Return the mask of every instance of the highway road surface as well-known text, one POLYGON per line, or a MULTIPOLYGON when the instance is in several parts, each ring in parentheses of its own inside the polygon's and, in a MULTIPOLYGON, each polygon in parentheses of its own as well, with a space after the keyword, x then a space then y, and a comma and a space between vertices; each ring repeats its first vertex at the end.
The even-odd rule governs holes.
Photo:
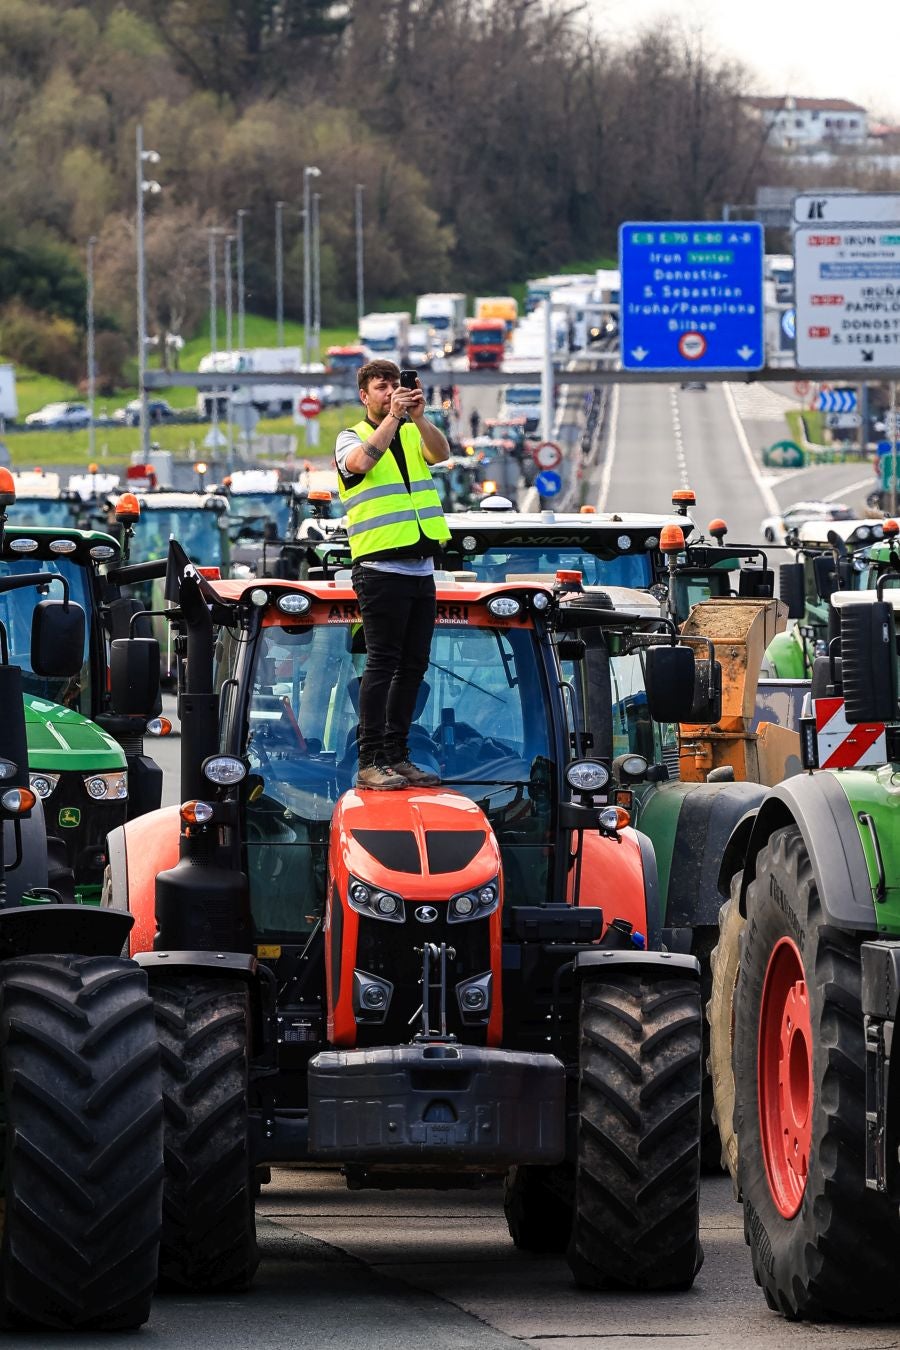
POLYGON ((788 1323, 768 1311, 752 1278, 739 1209, 724 1178, 705 1182, 701 1230, 706 1260, 691 1291, 668 1296, 577 1291, 562 1257, 533 1257, 518 1253, 509 1241, 497 1187, 475 1192, 348 1192, 336 1171, 275 1171, 257 1206, 261 1265, 252 1293, 205 1298, 180 1294, 158 1295, 149 1324, 140 1333, 127 1336, 3 1336, 4 1347, 26 1350, 52 1345, 57 1350, 241 1350, 636 1350, 659 1350, 682 1345, 698 1350, 883 1350, 900 1346, 900 1326, 814 1326, 788 1323))

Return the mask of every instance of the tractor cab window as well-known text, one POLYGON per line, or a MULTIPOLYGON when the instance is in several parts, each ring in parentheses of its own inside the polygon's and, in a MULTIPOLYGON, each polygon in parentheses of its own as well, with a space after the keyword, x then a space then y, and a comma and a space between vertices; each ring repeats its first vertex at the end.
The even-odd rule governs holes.
MULTIPOLYGON (((650 554, 627 554, 605 557, 573 547, 533 547, 525 546, 505 547, 498 543, 480 553, 463 555, 460 564, 465 570, 474 572, 478 580, 499 581, 522 575, 542 575, 552 579, 558 570, 576 570, 581 572, 584 586, 614 586, 640 589, 648 587, 652 581, 650 554)), ((449 549, 451 553, 455 551, 451 542, 449 549)))
POLYGON ((15 591, 0 592, 0 619, 6 628, 11 664, 21 666, 24 692, 57 703, 89 716, 91 712, 90 666, 89 655, 91 599, 83 569, 64 558, 53 559, 23 558, 0 560, 0 577, 39 572, 48 574, 48 587, 45 593, 30 587, 15 591), (80 605, 86 613, 84 654, 81 672, 75 678, 45 677, 36 674, 31 667, 31 626, 34 607, 42 599, 62 600, 63 588, 59 583, 53 584, 50 577, 62 574, 68 580, 70 600, 80 605))
MULTIPOLYGON (((306 923, 315 924, 324 907, 330 821, 336 799, 354 784, 358 764, 357 739, 359 689, 365 662, 362 629, 358 621, 264 627, 257 642, 250 678, 246 749, 252 767, 248 780, 248 868, 256 932, 296 931, 298 905, 306 923)), ((443 784, 475 800, 489 817, 503 851, 509 903, 540 904, 550 900, 554 827, 554 748, 550 739, 546 684, 532 630, 437 624, 429 667, 422 685, 409 743, 413 761, 440 773, 443 784)))
POLYGON ((78 526, 81 502, 53 497, 42 498, 24 497, 7 507, 7 518, 10 525, 34 528, 43 527, 53 527, 70 528, 78 526))
POLYGON ((211 509, 195 508, 186 509, 144 508, 141 520, 134 533, 131 550, 131 562, 137 562, 166 557, 170 538, 176 538, 192 561, 200 565, 221 566, 223 562, 223 544, 219 513, 211 509))
POLYGON ((642 755, 649 764, 666 764, 673 779, 678 777, 678 752, 677 729, 676 725, 653 722, 648 705, 643 651, 611 656, 610 663, 612 706, 612 757, 631 752, 642 755))
POLYGON ((290 500, 284 493, 253 493, 237 494, 231 497, 229 531, 232 541, 243 539, 259 540, 270 537, 285 538, 290 512, 290 500), (274 525, 274 535, 270 529, 274 525))

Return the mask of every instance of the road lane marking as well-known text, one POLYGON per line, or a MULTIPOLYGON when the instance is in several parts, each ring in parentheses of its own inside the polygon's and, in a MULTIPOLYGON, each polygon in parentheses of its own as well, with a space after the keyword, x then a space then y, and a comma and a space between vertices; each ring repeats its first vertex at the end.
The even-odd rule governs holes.
POLYGON ((835 491, 824 495, 820 500, 827 501, 836 501, 845 494, 871 485, 874 481, 874 473, 867 478, 847 484, 835 491))
POLYGON ((728 383, 722 383, 722 390, 734 428, 738 444, 745 458, 748 468, 766 507, 767 514, 781 516, 782 508, 770 486, 766 482, 757 463, 737 411, 733 394, 728 383))
POLYGON ((598 511, 603 512, 606 508, 606 504, 609 493, 617 443, 617 436, 620 396, 620 385, 614 385, 612 390, 607 439, 607 452, 602 473, 598 501, 598 511))

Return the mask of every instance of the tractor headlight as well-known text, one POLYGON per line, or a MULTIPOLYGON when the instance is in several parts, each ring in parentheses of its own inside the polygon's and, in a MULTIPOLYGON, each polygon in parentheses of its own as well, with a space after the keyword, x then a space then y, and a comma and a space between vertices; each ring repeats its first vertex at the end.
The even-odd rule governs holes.
POLYGON ((495 878, 486 884, 455 895, 450 900, 447 913, 448 922, 460 922, 483 918, 494 912, 499 904, 499 879, 495 878))
POLYGON ((353 910, 365 916, 384 921, 399 923, 405 922, 405 911, 402 897, 378 887, 371 885, 351 876, 347 893, 348 903, 353 910))
POLYGON ((279 610, 288 614, 304 614, 310 609, 311 605, 310 597, 304 593, 292 592, 280 595, 276 603, 279 610))
POLYGON ((215 755, 205 760, 202 766, 203 776, 210 782, 218 786, 231 786, 241 782, 248 772, 244 761, 235 756, 227 755, 215 755))
POLYGON ((571 787, 580 793, 591 794, 597 793, 603 790, 609 782, 609 771, 605 765, 596 761, 583 760, 570 763, 565 770, 566 780, 571 787))
POLYGON ((48 798, 54 791, 59 781, 60 774, 34 772, 29 775, 30 787, 42 800, 48 798))
POLYGON ((84 782, 87 793, 94 800, 122 800, 128 797, 127 776, 125 770, 112 773, 85 775, 84 782))
POLYGON ((540 612, 545 610, 549 607, 550 601, 549 595, 545 592, 536 592, 532 599, 533 607, 540 612))
POLYGON ((488 601, 487 606, 490 613, 497 617, 510 618, 518 614, 520 610, 520 602, 512 596, 497 596, 488 601))

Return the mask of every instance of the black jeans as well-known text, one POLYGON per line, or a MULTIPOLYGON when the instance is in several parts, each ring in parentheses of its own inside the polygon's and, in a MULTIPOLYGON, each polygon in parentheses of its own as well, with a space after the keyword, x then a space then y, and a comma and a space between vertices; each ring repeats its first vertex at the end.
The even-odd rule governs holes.
POLYGON ((409 754, 407 740, 419 690, 428 665, 432 635, 435 624, 435 578, 385 572, 356 565, 351 574, 359 604, 368 654, 359 692, 359 768, 401 762, 409 754))

